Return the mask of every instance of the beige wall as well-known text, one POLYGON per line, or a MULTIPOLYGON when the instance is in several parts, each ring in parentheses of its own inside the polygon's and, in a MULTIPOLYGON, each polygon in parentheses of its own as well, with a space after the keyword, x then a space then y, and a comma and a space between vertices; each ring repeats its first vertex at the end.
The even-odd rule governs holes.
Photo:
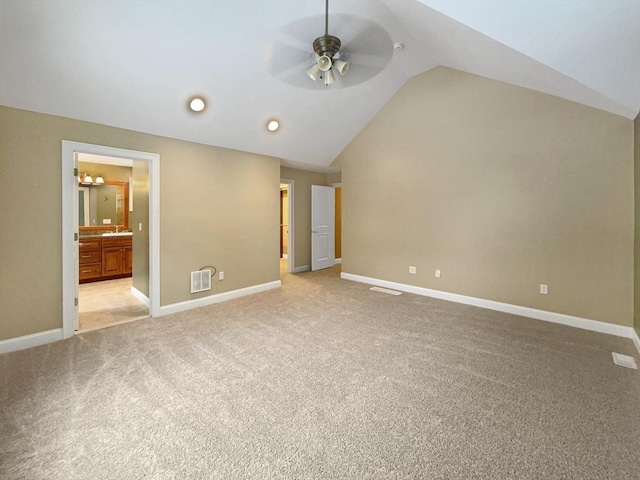
POLYGON ((62 317, 61 140, 67 140, 156 153, 160 154, 161 306, 208 295, 189 293, 189 272, 206 265, 213 265, 225 271, 225 281, 215 281, 213 294, 278 280, 279 226, 278 206, 279 178, 279 161, 274 158, 197 144, 84 122, 4 107, 0 109, 0 340, 62 327, 62 317), (228 202, 229 198, 237 199, 231 207, 228 202), (24 181, 32 178, 27 189, 24 181))
POLYGON ((132 169, 133 175, 133 210, 130 214, 130 221, 133 233, 133 276, 132 281, 133 287, 148 297, 149 293, 149 189, 149 166, 148 162, 140 160, 134 160, 132 169))
POLYGON ((634 151, 635 197, 635 257, 634 255, 635 263, 634 299, 634 328, 640 337, 640 114, 635 118, 634 125, 634 151))
POLYGON ((342 173, 340 172, 333 172, 335 173, 330 173, 326 175, 326 180, 329 185, 331 185, 338 184, 342 182, 342 173))
POLYGON ((633 324, 633 123, 628 119, 527 89, 441 67, 410 79, 342 153, 335 164, 342 166, 343 191, 343 271, 361 275, 628 326, 633 324), (541 283, 549 284, 549 295, 538 294, 541 283), (417 275, 408 274, 408 265, 417 266, 417 275), (442 269, 442 278, 434 278, 434 269, 442 269))
POLYGON ((285 167, 281 167, 280 172, 280 178, 285 179, 294 180, 294 194, 293 198, 294 208, 294 267, 302 267, 311 265, 311 185, 327 185, 326 178, 326 174, 307 171, 285 167))

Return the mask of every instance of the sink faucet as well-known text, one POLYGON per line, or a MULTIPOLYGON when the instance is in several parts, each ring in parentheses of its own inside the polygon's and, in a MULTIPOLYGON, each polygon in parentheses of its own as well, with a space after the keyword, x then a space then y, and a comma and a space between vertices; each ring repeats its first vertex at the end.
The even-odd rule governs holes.
POLYGON ((119 227, 120 226, 116 225, 116 233, 119 233, 119 227))

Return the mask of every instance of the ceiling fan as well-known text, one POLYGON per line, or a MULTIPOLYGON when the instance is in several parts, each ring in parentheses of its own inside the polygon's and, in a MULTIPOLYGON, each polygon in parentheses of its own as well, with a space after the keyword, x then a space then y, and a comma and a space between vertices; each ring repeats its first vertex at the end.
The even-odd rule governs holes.
POLYGON ((314 40, 313 47, 316 57, 316 63, 306 70, 308 76, 315 81, 319 78, 323 79, 325 86, 335 83, 335 76, 333 72, 334 68, 342 75, 346 74, 349 67, 349 63, 339 59, 341 43, 340 38, 328 34, 328 6, 329 0, 325 0, 325 33, 314 40))
POLYGON ((364 16, 368 2, 355 2, 351 4, 342 4, 343 10, 350 8, 350 13, 335 13, 331 15, 332 34, 329 34, 329 21, 328 0, 325 0, 325 16, 316 15, 304 17, 278 28, 273 39, 267 46, 265 53, 265 60, 268 72, 276 78, 290 85, 304 89, 347 88, 369 80, 383 71, 391 59, 393 52, 393 43, 388 33, 378 24, 364 16), (317 32, 321 17, 324 22, 324 34, 314 39, 313 32, 317 32))

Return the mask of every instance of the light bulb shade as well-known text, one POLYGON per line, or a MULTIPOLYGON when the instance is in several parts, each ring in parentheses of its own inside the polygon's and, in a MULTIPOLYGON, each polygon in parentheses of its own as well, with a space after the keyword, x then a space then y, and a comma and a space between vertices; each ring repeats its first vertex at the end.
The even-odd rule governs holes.
POLYGON ((307 75, 313 80, 316 81, 321 70, 320 69, 317 64, 313 64, 310 68, 306 70, 307 75))
POLYGON ((332 68, 332 62, 331 58, 326 55, 322 55, 317 61, 317 65, 321 71, 325 72, 332 68))
POLYGON ((104 180, 103 177, 99 176, 97 176, 95 180, 95 184, 104 184, 104 180))
POLYGON ((327 85, 327 86, 332 84, 335 83, 335 77, 332 70, 329 70, 325 73, 324 84, 327 85))
POLYGON ((341 75, 345 75, 347 72, 349 68, 349 63, 341 60, 334 60, 333 63, 333 68, 337 70, 341 75))
POLYGON ((90 175, 86 175, 84 178, 82 183, 88 184, 92 184, 93 182, 93 180, 91 176, 90 175))

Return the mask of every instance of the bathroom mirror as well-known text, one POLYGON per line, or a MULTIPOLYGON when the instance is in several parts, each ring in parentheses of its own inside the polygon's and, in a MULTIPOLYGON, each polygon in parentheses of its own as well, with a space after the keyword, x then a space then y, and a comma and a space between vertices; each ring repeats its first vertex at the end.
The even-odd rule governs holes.
POLYGON ((117 227, 124 230, 129 228, 128 214, 129 210, 129 182, 106 181, 102 185, 79 185, 78 199, 79 217, 79 230, 112 230, 117 227))

